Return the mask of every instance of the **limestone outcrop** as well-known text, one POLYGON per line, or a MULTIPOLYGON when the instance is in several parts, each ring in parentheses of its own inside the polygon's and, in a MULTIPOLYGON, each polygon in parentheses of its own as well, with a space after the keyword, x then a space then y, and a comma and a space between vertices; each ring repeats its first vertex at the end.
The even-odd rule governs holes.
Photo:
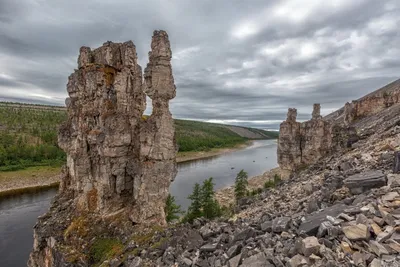
POLYGON ((280 126, 280 130, 277 153, 278 157, 278 162, 281 168, 291 170, 295 170, 304 166, 315 162, 322 157, 329 153, 333 145, 333 140, 332 127, 331 123, 323 119, 320 113, 320 104, 314 104, 311 120, 301 123, 296 121, 297 113, 297 109, 289 108, 289 109, 286 121, 282 122, 280 126))
POLYGON ((399 79, 359 99, 351 101, 346 103, 344 107, 326 116, 325 119, 328 120, 333 121, 338 124, 350 125, 355 121, 378 113, 392 106, 400 103, 400 79, 399 79))
POLYGON ((67 89, 69 96, 66 100, 68 119, 60 128, 58 142, 67 155, 67 163, 62 169, 62 178, 59 194, 49 213, 40 219, 34 230, 35 244, 28 266, 67 266, 60 263, 65 259, 59 248, 68 245, 75 246, 76 242, 67 238, 65 233, 79 221, 100 220, 98 224, 110 225, 103 220, 117 215, 126 218, 131 225, 166 225, 164 208, 170 185, 177 173, 175 132, 172 116, 169 110, 169 101, 175 97, 176 91, 171 65, 172 55, 167 33, 163 31, 155 31, 152 40, 148 64, 142 78, 142 70, 137 61, 136 48, 132 41, 121 43, 106 42, 100 47, 93 50, 88 47, 81 47, 78 62, 78 68, 68 79, 67 89), (152 99, 153 110, 151 116, 147 117, 142 116, 146 105, 146 95, 152 99), (68 208, 55 212, 64 203, 68 203, 68 208))
POLYGON ((168 106, 168 101, 175 97, 175 88, 171 65, 171 50, 167 34, 162 31, 155 31, 153 37, 148 65, 145 71, 145 79, 143 84, 141 68, 138 64, 135 46, 131 41, 124 43, 107 42, 93 51, 87 47, 81 47, 78 62, 78 68, 69 78, 67 89, 69 97, 66 101, 68 112, 68 119, 61 129, 59 135, 59 145, 67 154, 67 164, 62 182, 61 192, 73 190, 77 209, 104 215, 125 208, 130 209, 132 220, 138 223, 165 223, 163 208, 168 192, 169 185, 176 175, 175 146, 175 139, 173 121, 168 106), (153 101, 153 114, 146 120, 142 119, 145 106, 145 92, 153 101))
POLYGON ((302 156, 301 123, 296 121, 297 115, 297 109, 289 108, 286 121, 282 122, 280 125, 278 144, 277 152, 278 162, 282 169, 288 169, 292 170, 296 166, 300 166, 302 161, 302 156))

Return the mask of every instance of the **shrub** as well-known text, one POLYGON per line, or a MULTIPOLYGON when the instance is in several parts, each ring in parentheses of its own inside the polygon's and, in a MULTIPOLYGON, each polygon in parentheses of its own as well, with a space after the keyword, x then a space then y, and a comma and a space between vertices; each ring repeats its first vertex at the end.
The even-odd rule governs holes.
POLYGON ((273 180, 269 180, 264 183, 264 188, 266 189, 271 188, 275 186, 275 184, 273 180))
POLYGON ((183 214, 183 211, 181 210, 181 206, 176 204, 175 201, 175 197, 169 194, 166 201, 166 205, 164 210, 166 215, 166 221, 169 222, 180 218, 179 214, 183 214))
POLYGON ((282 180, 280 176, 281 175, 275 174, 273 178, 273 180, 269 180, 264 183, 264 188, 266 189, 274 187, 279 184, 282 180))
POLYGON ((275 185, 279 184, 282 180, 279 174, 275 174, 274 177, 274 183, 275 185))

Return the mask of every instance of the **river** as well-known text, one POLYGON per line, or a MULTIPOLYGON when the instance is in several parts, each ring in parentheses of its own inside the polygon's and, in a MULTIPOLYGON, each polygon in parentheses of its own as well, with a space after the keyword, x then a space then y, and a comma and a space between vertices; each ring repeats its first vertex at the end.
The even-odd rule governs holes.
MULTIPOLYGON (((257 140, 249 147, 229 153, 213 157, 186 162, 179 163, 177 176, 171 185, 170 190, 171 194, 175 196, 177 204, 186 209, 191 202, 186 198, 190 194, 195 183, 200 183, 211 176, 215 184, 215 189, 222 188, 233 184, 237 173, 242 169, 248 173, 249 177, 261 174, 268 170, 277 166, 276 149, 276 140, 257 140)), ((36 221, 37 217, 43 214, 48 210, 51 200, 57 191, 56 188, 44 191, 31 193, 10 197, 0 200, 0 266, 14 267, 25 266, 33 244, 33 227, 36 221)))

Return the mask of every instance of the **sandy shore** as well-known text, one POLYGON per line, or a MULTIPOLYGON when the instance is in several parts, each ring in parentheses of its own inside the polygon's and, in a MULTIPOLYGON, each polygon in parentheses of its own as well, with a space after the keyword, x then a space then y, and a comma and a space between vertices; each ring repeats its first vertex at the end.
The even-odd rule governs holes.
MULTIPOLYGON (((286 170, 282 170, 278 167, 272 169, 265 172, 264 174, 248 178, 248 189, 253 190, 259 188, 263 188, 266 181, 274 179, 275 174, 278 174, 283 180, 289 178, 290 172, 286 170)), ((235 199, 234 190, 234 185, 230 185, 230 186, 217 190, 215 195, 218 202, 223 206, 229 206, 230 204, 234 204, 235 199)))
POLYGON ((59 179, 60 167, 30 167, 23 170, 8 172, 0 172, 0 197, 8 195, 11 195, 25 192, 38 190, 42 188, 56 187, 59 183, 59 179))
MULTIPOLYGON (((60 173, 60 167, 31 167, 23 170, 10 172, 0 172, 0 197, 23 193, 26 192, 35 191, 52 187, 56 187, 59 185, 60 173)), ((241 144, 231 148, 215 149, 203 152, 186 152, 178 153, 177 158, 177 163, 182 162, 189 161, 221 155, 239 150, 251 145, 253 141, 249 141, 244 144, 241 144)))

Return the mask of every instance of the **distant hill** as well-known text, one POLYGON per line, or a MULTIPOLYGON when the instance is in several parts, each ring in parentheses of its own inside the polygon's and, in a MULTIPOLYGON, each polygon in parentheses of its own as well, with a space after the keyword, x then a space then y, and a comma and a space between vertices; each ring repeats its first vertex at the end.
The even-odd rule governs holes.
MULTIPOLYGON (((65 161, 65 153, 57 146, 57 131, 58 127, 66 118, 66 108, 61 106, 35 105, 31 104, 4 102, 0 102, 0 171, 17 169, 28 166, 59 164, 65 161)), ((213 148, 231 147, 244 142, 250 139, 275 139, 279 136, 277 132, 245 127, 186 120, 175 119, 177 141, 180 152, 195 151, 206 151, 213 148)))

